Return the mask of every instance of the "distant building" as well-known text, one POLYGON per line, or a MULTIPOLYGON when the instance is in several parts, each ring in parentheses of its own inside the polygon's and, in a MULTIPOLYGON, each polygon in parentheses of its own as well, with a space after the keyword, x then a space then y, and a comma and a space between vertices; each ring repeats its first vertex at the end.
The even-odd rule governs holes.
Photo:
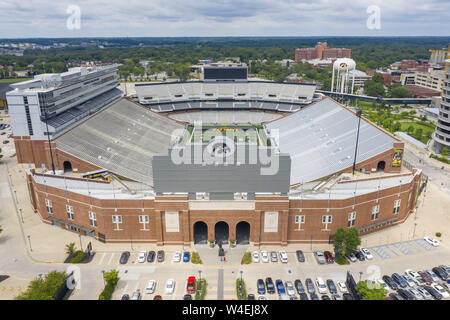
POLYGON ((432 150, 437 153, 441 153, 443 145, 450 148, 450 68, 448 68, 445 74, 445 86, 442 92, 442 101, 441 99, 439 114, 437 123, 436 130, 433 135, 433 141, 431 147, 432 150))
POLYGON ((415 73, 415 84, 422 87, 427 88, 441 92, 444 86, 444 70, 440 69, 437 70, 432 68, 428 68, 428 70, 424 72, 423 71, 419 71, 415 73))
POLYGON ((327 42, 318 42, 314 48, 299 48, 295 50, 295 62, 299 62, 303 60, 324 59, 351 58, 351 49, 345 48, 328 48, 327 42))

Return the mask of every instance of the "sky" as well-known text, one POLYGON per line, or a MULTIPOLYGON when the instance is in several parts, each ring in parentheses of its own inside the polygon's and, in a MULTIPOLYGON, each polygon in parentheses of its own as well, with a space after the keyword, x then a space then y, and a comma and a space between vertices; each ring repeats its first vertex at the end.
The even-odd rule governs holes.
POLYGON ((450 0, 316 0, 312 1, 300 0, 204 0, 86 0, 76 1, 54 0, 0 0, 0 38, 69 37, 147 37, 226 36, 450 36, 450 0))

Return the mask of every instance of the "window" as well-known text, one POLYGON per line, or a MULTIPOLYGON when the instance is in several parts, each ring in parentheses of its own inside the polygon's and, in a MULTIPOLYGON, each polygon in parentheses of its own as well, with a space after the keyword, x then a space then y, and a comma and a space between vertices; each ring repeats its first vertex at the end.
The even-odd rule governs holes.
POLYGON ((149 222, 149 216, 147 215, 140 215, 139 218, 139 223, 143 225, 143 229, 140 230, 149 230, 146 227, 149 222))
POLYGON ((299 225, 298 226, 297 230, 302 230, 302 224, 306 223, 305 222, 305 216, 303 215, 296 215, 295 218, 295 223, 299 225))
POLYGON ((332 216, 330 215, 326 215, 322 216, 322 223, 325 224, 325 229, 323 230, 328 230, 328 224, 331 224, 332 222, 332 216))
POLYGON ((356 217, 356 212, 351 212, 350 214, 349 212, 348 221, 348 226, 349 228, 354 226, 355 225, 356 217))
POLYGON ((66 205, 66 210, 68 218, 68 219, 73 220, 74 220, 74 211, 72 206, 68 205, 66 205))
POLYGON ((94 227, 97 227, 96 213, 92 212, 89 212, 89 217, 90 225, 94 227))
POLYGON ((399 200, 395 200, 394 203, 393 214, 398 214, 399 212, 401 202, 400 198, 399 200))
POLYGON ((234 194, 234 200, 247 200, 247 192, 237 192, 235 193, 234 194))
POLYGON ((113 215, 112 218, 112 222, 116 224, 116 229, 114 230, 120 230, 119 226, 122 222, 122 216, 120 215, 113 215))
POLYGON ((371 220, 375 220, 378 219, 379 213, 379 205, 376 205, 375 207, 374 205, 372 209, 371 220))
POLYGON ((196 200, 209 200, 209 193, 205 192, 197 192, 196 195, 196 200))
POLYGON ((45 199, 46 209, 49 214, 53 214, 53 212, 52 201, 47 199, 45 199))

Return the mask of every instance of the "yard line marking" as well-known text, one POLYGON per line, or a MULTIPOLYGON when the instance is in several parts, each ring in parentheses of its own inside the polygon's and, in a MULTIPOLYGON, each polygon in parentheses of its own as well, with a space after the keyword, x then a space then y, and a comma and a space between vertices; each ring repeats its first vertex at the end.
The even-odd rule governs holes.
POLYGON ((103 261, 106 255, 106 253, 103 253, 103 254, 99 262, 98 261, 98 265, 102 264, 103 261))

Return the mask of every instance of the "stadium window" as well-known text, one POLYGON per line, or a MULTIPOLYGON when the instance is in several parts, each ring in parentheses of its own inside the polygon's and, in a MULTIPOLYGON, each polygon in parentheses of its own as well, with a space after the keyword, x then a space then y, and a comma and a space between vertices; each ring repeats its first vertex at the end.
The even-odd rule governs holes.
POLYGON ((306 223, 305 222, 305 216, 303 215, 296 215, 295 218, 295 222, 298 226, 297 231, 303 230, 302 228, 302 224, 306 223))
POLYGON ((393 213, 394 215, 399 213, 400 206, 401 202, 400 198, 399 200, 395 200, 394 203, 393 213))
POLYGON ((146 228, 146 226, 149 222, 149 216, 147 215, 140 215, 139 218, 139 223, 143 225, 143 229, 140 230, 150 230, 146 228))
POLYGON ((356 217, 356 212, 351 212, 348 217, 348 226, 349 228, 354 226, 355 225, 356 217))
POLYGON ((234 194, 234 200, 247 200, 247 192, 237 192, 235 193, 234 194))
POLYGON ((122 216, 120 215, 113 215, 112 218, 112 222, 116 224, 116 229, 113 230, 120 230, 119 226, 122 222, 122 216))
POLYGON ((68 205, 66 205, 66 210, 68 218, 68 219, 73 220, 74 220, 74 211, 72 206, 68 205))
POLYGON ((379 207, 380 209, 379 205, 376 205, 372 207, 371 220, 375 220, 378 219, 379 213, 379 207))
POLYGON ((197 192, 196 195, 196 200, 209 200, 209 193, 205 192, 197 192))
POLYGON ((45 199, 46 209, 49 214, 53 214, 53 212, 52 201, 48 199, 45 199))
POLYGON ((91 226, 93 227, 97 227, 96 213, 93 212, 89 212, 89 221, 91 226))

